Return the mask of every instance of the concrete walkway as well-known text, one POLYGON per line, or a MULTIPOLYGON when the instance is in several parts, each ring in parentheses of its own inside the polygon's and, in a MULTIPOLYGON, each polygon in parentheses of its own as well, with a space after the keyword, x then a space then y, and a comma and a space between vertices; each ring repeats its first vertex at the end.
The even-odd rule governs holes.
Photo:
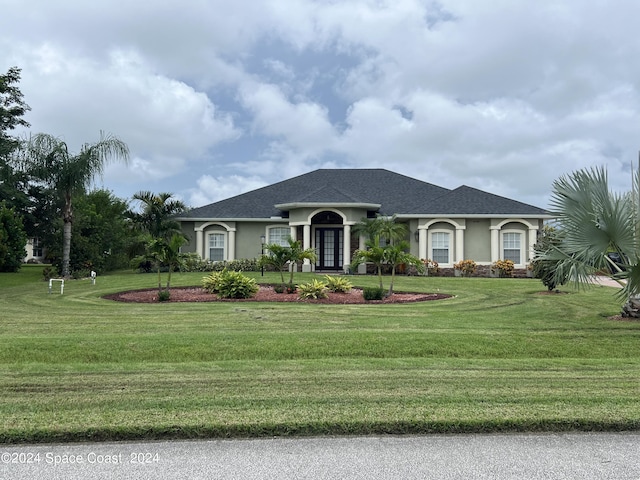
POLYGON ((599 285, 618 288, 622 288, 621 287, 620 283, 617 282, 608 277, 604 276, 594 276, 593 279, 594 284, 599 285))

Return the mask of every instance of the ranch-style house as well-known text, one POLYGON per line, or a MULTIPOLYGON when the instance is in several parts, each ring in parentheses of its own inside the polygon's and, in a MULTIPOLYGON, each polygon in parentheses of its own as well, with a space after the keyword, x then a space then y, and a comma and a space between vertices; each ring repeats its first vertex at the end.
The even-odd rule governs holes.
MULTIPOLYGON (((396 215, 397 221, 407 223, 409 233, 410 252, 420 258, 436 260, 441 268, 452 268, 455 263, 464 259, 474 260, 478 265, 489 265, 500 259, 513 261, 516 269, 525 269, 532 255, 537 236, 545 221, 553 218, 543 209, 466 186, 451 190, 384 169, 320 169, 189 211, 178 218, 183 231, 191 240, 182 252, 196 252, 204 259, 219 261, 258 257, 262 253, 263 243, 287 245, 288 236, 301 241, 304 248, 314 248, 319 256, 316 265, 303 264, 303 271, 324 271, 349 272, 353 251, 364 248, 365 238, 352 234, 352 226, 367 218, 396 215)), ((356 273, 363 273, 365 266, 361 266, 356 273)))

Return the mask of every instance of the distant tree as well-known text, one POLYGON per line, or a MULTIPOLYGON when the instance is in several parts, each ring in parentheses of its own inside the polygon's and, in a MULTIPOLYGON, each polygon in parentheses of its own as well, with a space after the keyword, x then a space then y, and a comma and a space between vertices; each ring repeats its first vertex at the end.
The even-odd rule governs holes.
POLYGON ((0 202, 0 271, 5 272, 17 272, 20 268, 26 253, 25 247, 27 240, 22 224, 21 218, 12 208, 8 208, 4 202, 0 202))
MULTIPOLYGON (((129 266, 126 251, 133 238, 132 233, 127 222, 128 202, 116 197, 109 191, 101 189, 92 191, 85 195, 78 195, 75 200, 73 229, 70 262, 70 268, 72 272, 80 270, 94 270, 100 272, 110 271, 129 266)), ((60 251, 60 235, 56 239, 57 250, 60 251)))
POLYGON ((6 74, 0 76, 0 160, 6 160, 20 145, 20 141, 16 138, 9 135, 7 131, 14 130, 17 126, 30 127, 29 123, 22 118, 30 108, 23 100, 23 95, 17 85, 19 83, 21 70, 17 67, 11 67, 6 74))
POLYGON ((31 138, 26 145, 24 153, 24 163, 26 168, 35 178, 51 188, 65 201, 62 214, 63 224, 62 268, 61 273, 63 277, 68 277, 70 273, 70 256, 72 229, 74 219, 72 199, 78 194, 84 193, 91 184, 96 176, 101 174, 108 163, 118 160, 128 162, 129 152, 127 145, 119 139, 110 135, 106 135, 101 132, 100 140, 95 143, 83 145, 79 153, 75 154, 70 153, 66 142, 49 134, 38 134, 31 138))
POLYGON ((18 126, 27 127, 31 126, 23 117, 30 108, 23 100, 23 95, 18 86, 21 70, 16 67, 11 67, 6 74, 0 75, 0 201, 6 202, 7 208, 12 208, 24 218, 31 207, 28 191, 28 176, 13 165, 14 156, 22 142, 16 137, 9 134, 18 126))

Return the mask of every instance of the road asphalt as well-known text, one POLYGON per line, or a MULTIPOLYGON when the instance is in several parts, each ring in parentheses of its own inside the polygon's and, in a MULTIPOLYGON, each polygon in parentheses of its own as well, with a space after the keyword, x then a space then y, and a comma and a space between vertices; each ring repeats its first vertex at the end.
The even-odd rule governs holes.
POLYGON ((105 443, 46 445, 0 446, 0 480, 66 479, 116 479, 190 479, 275 479, 420 479, 467 480, 471 479, 566 480, 640 480, 640 432, 622 433, 579 433, 388 436, 284 438, 225 440, 105 443))

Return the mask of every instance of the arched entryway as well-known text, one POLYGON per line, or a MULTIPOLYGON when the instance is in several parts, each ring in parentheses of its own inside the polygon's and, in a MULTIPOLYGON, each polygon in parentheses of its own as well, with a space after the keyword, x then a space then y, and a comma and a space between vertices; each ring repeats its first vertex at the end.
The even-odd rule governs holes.
POLYGON ((344 233, 343 220, 342 216, 332 211, 323 211, 314 215, 311 220, 312 226, 314 230, 314 244, 318 257, 315 267, 316 271, 339 271, 343 269, 344 265, 344 233))

